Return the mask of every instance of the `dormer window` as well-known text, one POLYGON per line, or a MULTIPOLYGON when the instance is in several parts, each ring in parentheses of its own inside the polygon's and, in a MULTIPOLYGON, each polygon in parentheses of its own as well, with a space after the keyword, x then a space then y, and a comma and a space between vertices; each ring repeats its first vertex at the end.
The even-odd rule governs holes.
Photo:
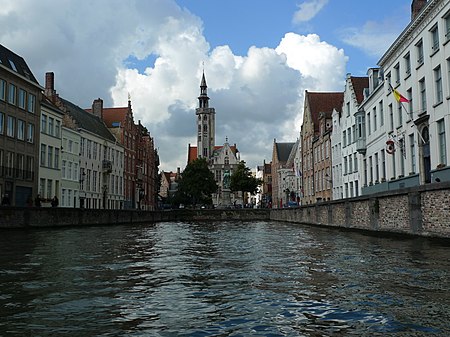
POLYGON ((10 64, 12 69, 17 72, 17 68, 14 62, 15 61, 13 61, 10 59, 8 59, 8 60, 10 64))

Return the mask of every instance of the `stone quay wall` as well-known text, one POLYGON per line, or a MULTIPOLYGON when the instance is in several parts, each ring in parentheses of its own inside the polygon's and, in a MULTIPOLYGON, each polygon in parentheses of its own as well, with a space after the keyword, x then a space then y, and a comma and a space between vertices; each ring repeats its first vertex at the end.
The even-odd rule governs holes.
POLYGON ((41 208, 31 207, 27 208, 11 207, 0 207, 0 228, 54 227, 71 226, 108 225, 126 224, 149 223, 168 221, 196 221, 237 220, 247 221, 270 220, 270 210, 266 209, 213 210, 183 210, 161 211, 116 210, 102 210, 86 209, 64 208, 41 208))
POLYGON ((272 209, 271 214, 271 220, 326 226, 338 227, 379 232, 386 232, 443 238, 450 238, 450 183, 437 183, 395 191, 309 205, 296 208, 280 209, 272 209))
POLYGON ((270 220, 371 231, 378 232, 386 232, 431 237, 450 238, 450 183, 444 183, 432 184, 400 190, 303 206, 297 208, 271 209, 190 210, 154 211, 122 210, 100 210, 65 208, 36 208, 0 207, 0 228, 13 228, 106 225, 147 223, 170 221, 225 221, 233 220, 248 221, 259 221, 270 220))

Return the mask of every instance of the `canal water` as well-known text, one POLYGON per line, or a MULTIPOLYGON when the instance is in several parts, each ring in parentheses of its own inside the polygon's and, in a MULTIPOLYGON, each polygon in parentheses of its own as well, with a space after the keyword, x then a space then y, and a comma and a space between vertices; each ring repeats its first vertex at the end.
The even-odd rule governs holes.
POLYGON ((0 231, 0 336, 313 336, 450 336, 450 247, 448 243, 416 238, 377 237, 360 233, 274 222, 218 222, 214 223, 162 223, 145 225, 0 231))

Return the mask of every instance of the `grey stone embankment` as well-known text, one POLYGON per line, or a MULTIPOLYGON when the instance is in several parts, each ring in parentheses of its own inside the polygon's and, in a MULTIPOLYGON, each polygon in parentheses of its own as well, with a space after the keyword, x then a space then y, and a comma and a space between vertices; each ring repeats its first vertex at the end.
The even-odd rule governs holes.
POLYGON ((274 209, 271 213, 271 220, 318 225, 370 231, 406 234, 419 236, 443 238, 450 238, 450 183, 439 183, 372 195, 315 204, 292 209, 274 209))
POLYGON ((450 183, 438 183, 385 193, 327 202, 293 208, 281 209, 271 209, 190 210, 154 211, 120 210, 99 210, 64 208, 24 208, 0 207, 0 228, 54 227, 65 226, 107 225, 162 222, 167 221, 201 221, 234 220, 250 221, 269 220, 370 231, 377 232, 385 232, 450 239, 450 183))

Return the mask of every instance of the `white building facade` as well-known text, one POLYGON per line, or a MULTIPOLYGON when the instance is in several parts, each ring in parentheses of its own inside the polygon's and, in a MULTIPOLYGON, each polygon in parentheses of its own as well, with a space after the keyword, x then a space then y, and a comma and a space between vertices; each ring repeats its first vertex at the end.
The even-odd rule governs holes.
POLYGON ((447 145, 449 140, 450 114, 450 2, 442 0, 429 0, 414 14, 411 22, 379 61, 381 81, 377 87, 373 87, 355 115, 356 123, 363 127, 365 134, 357 133, 357 149, 362 155, 362 166, 363 194, 367 194, 423 184, 450 180, 450 171, 448 167, 449 149, 447 145), (399 102, 394 94, 394 89, 410 102, 399 102))
POLYGON ((50 207, 51 201, 55 196, 60 200, 61 176, 61 146, 62 124, 63 112, 60 110, 44 97, 41 104, 40 142, 40 154, 39 159, 40 163, 39 170, 39 194, 42 202, 42 206, 46 206, 50 207))
POLYGON ((80 184, 80 172, 79 168, 80 158, 80 148, 81 138, 79 132, 66 127, 62 127, 62 138, 61 161, 61 190, 60 207, 74 207, 79 208, 80 206, 79 192, 80 184))

